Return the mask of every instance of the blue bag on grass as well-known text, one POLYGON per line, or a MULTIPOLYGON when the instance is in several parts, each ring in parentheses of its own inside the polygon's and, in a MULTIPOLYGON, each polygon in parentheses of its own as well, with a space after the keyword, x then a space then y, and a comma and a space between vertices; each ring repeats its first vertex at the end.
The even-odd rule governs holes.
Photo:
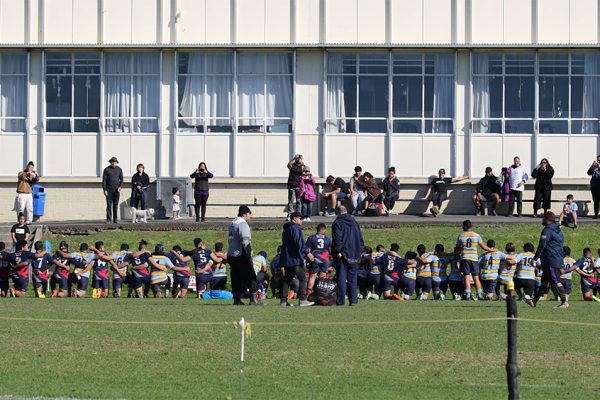
POLYGON ((222 290, 207 290, 202 294, 202 298, 205 299, 233 299, 233 296, 231 292, 222 290))

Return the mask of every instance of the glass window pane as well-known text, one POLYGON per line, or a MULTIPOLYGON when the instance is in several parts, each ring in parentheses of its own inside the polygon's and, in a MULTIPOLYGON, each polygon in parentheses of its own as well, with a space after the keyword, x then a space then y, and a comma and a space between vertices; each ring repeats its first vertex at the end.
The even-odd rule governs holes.
POLYGON ((292 132, 292 128, 291 119, 277 119, 269 121, 268 120, 267 131, 269 133, 290 133, 292 132))
POLYGON ((67 117, 71 116, 71 76, 46 76, 46 115, 50 117, 58 117, 62 116, 67 117))
POLYGON ((568 124, 567 120, 541 120, 539 123, 539 134, 568 134, 568 124))
POLYGON ((4 75, 23 74, 27 74, 27 53, 21 53, 17 54, 13 53, 2 53, 0 57, 1 62, 0 67, 0 74, 4 75))
POLYGON ((265 54, 256 52, 239 52, 237 56, 238 69, 238 73, 243 74, 265 74, 265 54))
POLYGON ((74 55, 75 70, 75 74, 100 74, 100 52, 75 52, 74 55))
POLYGON ((362 74, 388 74, 388 53, 359 53, 359 62, 360 66, 359 73, 362 74))
POLYGON ((454 69, 455 59, 454 54, 443 54, 426 54, 425 59, 425 74, 454 74, 454 69))
POLYGON ((393 81, 393 117, 422 117, 422 78, 419 76, 394 76, 393 81))
POLYGON ((571 62, 572 74, 600 75, 600 53, 596 52, 594 53, 573 53, 571 56, 571 62))
MULTIPOLYGON (((131 116, 136 117, 159 117, 160 102, 159 77, 149 76, 135 76, 133 79, 133 111, 131 116)), ((153 130, 147 132, 155 132, 153 130)))
POLYGON ((539 74, 568 75, 568 61, 569 55, 566 53, 539 53, 539 74))
POLYGON ((0 132, 24 132, 25 130, 25 120, 23 119, 3 119, 1 120, 0 121, 0 132))
MULTIPOLYGON (((586 94, 586 100, 594 102, 594 97, 593 92, 598 93, 595 101, 600 100, 600 88, 598 85, 600 82, 599 78, 595 77, 572 76, 571 79, 571 118, 583 118, 584 88, 584 81, 587 87, 586 94)), ((586 112, 593 112, 587 117, 596 117, 600 111, 600 104, 596 103, 596 106, 592 103, 588 103, 591 107, 586 108, 586 112)))
POLYGON ((66 119, 48 119, 50 120, 46 120, 46 131, 49 132, 71 132, 70 124, 70 120, 66 119))
POLYGON ((598 120, 577 120, 571 122, 571 134, 592 134, 596 135, 600 133, 600 125, 598 120))
POLYGON ((533 76, 507 76, 505 79, 505 118, 534 118, 534 95, 535 91, 534 89, 535 81, 533 76))
POLYGON ((99 126, 98 119, 84 119, 80 120, 75 120, 74 122, 75 132, 98 132, 99 130, 99 126))
POLYGON ((207 86, 206 97, 206 108, 207 106, 206 115, 208 117, 224 117, 229 118, 231 114, 232 84, 232 78, 223 76, 210 76, 205 80, 207 81, 206 88, 207 86))
POLYGON ((0 96, 0 116, 5 117, 25 117, 27 113, 27 80, 26 76, 2 76, 0 82, 0 87, 1 91, 0 96))
POLYGON ((158 75, 160 72, 160 52, 133 52, 133 74, 140 74, 147 75, 154 74, 158 75))
MULTIPOLYGON (((345 117, 357 117, 357 109, 356 86, 356 76, 343 76, 344 88, 343 98, 345 110, 345 117)), ((331 118, 334 115, 330 115, 331 118)))
POLYGON ((74 117, 99 117, 100 113, 100 77, 96 75, 97 76, 75 76, 74 83, 74 95, 75 99, 74 104, 74 117))
POLYGON ((286 52, 267 52, 267 74, 292 74, 293 68, 292 70, 293 57, 292 53, 286 52))
POLYGON ((71 53, 48 52, 45 54, 46 60, 46 74, 71 74, 72 70, 72 64, 71 53))
POLYGON ((421 134, 421 120, 393 120, 393 133, 410 133, 421 134))
POLYGON ((188 68, 190 53, 186 52, 178 52, 177 55, 178 74, 187 74, 188 72, 188 68))
POLYGON ((134 119, 133 122, 133 131, 136 132, 147 132, 151 133, 158 132, 158 120, 156 119, 134 119))
POLYGON ((423 60, 421 54, 401 53, 393 53, 393 73, 396 74, 419 74, 419 75, 423 73, 423 65, 422 67, 423 60))
POLYGON ((233 52, 208 52, 206 56, 206 70, 207 74, 233 74, 233 52))
POLYGON ((444 118, 454 118, 454 78, 447 76, 425 76, 425 94, 424 113, 425 117, 444 118))
POLYGON ((222 133, 228 133, 232 132, 231 120, 229 119, 216 119, 214 120, 210 120, 208 121, 208 125, 206 130, 207 132, 222 133))
POLYGON ((512 74, 513 75, 517 74, 520 75, 533 75, 535 72, 535 54, 506 54, 505 59, 505 73, 508 75, 512 74))
MULTIPOLYGON (((489 117, 496 118, 503 118, 503 81, 502 77, 498 76, 490 76, 489 79, 489 117)), ((485 115, 481 115, 481 117, 486 117, 485 115)))
POLYGON ((365 119, 359 121, 359 127, 360 133, 387 133, 387 120, 363 120, 365 119))
POLYGON ((539 81, 539 104, 540 108, 539 115, 542 118, 546 118, 550 117, 555 118, 564 118, 568 117, 568 105, 569 83, 569 77, 540 76, 539 81))
POLYGON ((425 133, 434 133, 449 134, 454 133, 454 126, 453 121, 447 120, 425 120, 425 133))
POLYGON ((502 133, 502 124, 501 120, 473 120, 473 133, 502 133))
POLYGON ((105 74, 131 74, 131 53, 123 52, 106 52, 104 60, 105 60, 105 74))
POLYGON ((524 133, 528 134, 533 133, 533 120, 505 120, 505 133, 509 133, 514 134, 524 133))
POLYGON ((179 94, 179 115, 186 118, 186 124, 198 125, 187 120, 199 117, 204 117, 205 103, 205 80, 203 76, 189 75, 187 76, 180 76, 178 88, 179 94))
POLYGON ((131 79, 129 75, 124 76, 109 76, 105 78, 104 92, 104 109, 105 117, 131 117, 131 79))
POLYGON ((502 55, 495 53, 474 53, 473 56, 473 68, 474 74, 502 74, 502 55))
POLYGON ((266 115, 268 117, 292 117, 293 113, 293 101, 292 76, 269 76, 267 79, 266 115))
POLYGON ((104 123, 104 127, 106 132, 115 133, 127 133, 131 132, 130 119, 114 119, 105 119, 104 123))
POLYGON ((359 117, 388 117, 388 76, 359 76, 359 117))
POLYGON ((326 127, 326 132, 331 133, 356 133, 356 125, 354 119, 333 119, 325 121, 326 127))
MULTIPOLYGON (((240 117, 264 117, 265 115, 264 80, 263 76, 257 77, 242 76, 238 78, 238 113, 240 117)), ((251 124, 244 122, 243 125, 251 125, 251 124)))

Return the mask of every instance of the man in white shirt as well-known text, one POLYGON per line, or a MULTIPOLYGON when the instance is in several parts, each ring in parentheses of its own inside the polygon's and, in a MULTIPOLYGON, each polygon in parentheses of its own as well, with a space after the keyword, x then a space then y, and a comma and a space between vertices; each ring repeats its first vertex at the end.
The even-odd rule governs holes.
POLYGON ((509 170, 510 174, 509 178, 510 188, 510 198, 507 217, 513 213, 514 209, 515 201, 517 202, 517 217, 521 217, 522 213, 522 201, 525 184, 529 177, 526 168, 521 165, 520 157, 514 156, 514 163, 509 170))

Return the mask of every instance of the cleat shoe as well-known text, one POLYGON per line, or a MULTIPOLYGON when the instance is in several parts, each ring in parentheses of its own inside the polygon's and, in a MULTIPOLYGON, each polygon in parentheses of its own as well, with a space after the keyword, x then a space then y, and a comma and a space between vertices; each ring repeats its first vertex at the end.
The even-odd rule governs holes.
POLYGON ((294 290, 290 290, 287 297, 287 301, 291 301, 290 300, 294 299, 295 295, 295 294, 294 290))
POLYGON ((53 290, 51 297, 51 298, 55 298, 58 297, 58 293, 57 290, 53 290))
POLYGON ((570 304, 566 302, 564 303, 563 303, 555 307, 556 308, 565 309, 570 307, 570 304))
POLYGON ((440 294, 439 299, 440 301, 444 301, 446 300, 446 296, 444 294, 440 294))
POLYGON ((290 303, 286 301, 285 302, 281 302, 280 305, 282 307, 293 307, 293 304, 290 303))
POLYGON ((536 304, 532 299, 528 298, 524 298, 523 301, 528 305, 533 308, 537 307, 536 306, 536 304))
POLYGON ((379 295, 378 295, 374 293, 371 295, 371 299, 374 300, 378 300, 380 299, 379 295))
POLYGON ((395 294, 391 296, 393 299, 401 301, 402 301, 406 300, 401 296, 397 294, 395 294))
POLYGON ((299 302, 299 306, 302 307, 306 307, 314 305, 315 303, 311 301, 305 300, 300 300, 299 302))

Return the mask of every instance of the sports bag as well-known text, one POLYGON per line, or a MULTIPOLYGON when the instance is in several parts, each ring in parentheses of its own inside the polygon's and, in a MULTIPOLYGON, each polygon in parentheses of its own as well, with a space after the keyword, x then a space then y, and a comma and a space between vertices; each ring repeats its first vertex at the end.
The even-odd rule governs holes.
POLYGON ((382 215, 383 205, 380 203, 373 203, 369 205, 369 207, 365 210, 364 215, 367 216, 376 216, 378 217, 382 215))
POLYGON ((337 297, 337 283, 330 279, 318 278, 315 283, 314 289, 311 295, 311 301, 314 301, 316 305, 331 306, 335 306, 337 297))
POLYGON ((228 291, 220 290, 207 290, 202 294, 202 298, 205 299, 232 299, 233 297, 232 293, 228 291))
POLYGON ((316 200, 316 196, 313 185, 311 184, 312 178, 308 179, 301 177, 299 179, 299 197, 307 202, 313 202, 316 200))

